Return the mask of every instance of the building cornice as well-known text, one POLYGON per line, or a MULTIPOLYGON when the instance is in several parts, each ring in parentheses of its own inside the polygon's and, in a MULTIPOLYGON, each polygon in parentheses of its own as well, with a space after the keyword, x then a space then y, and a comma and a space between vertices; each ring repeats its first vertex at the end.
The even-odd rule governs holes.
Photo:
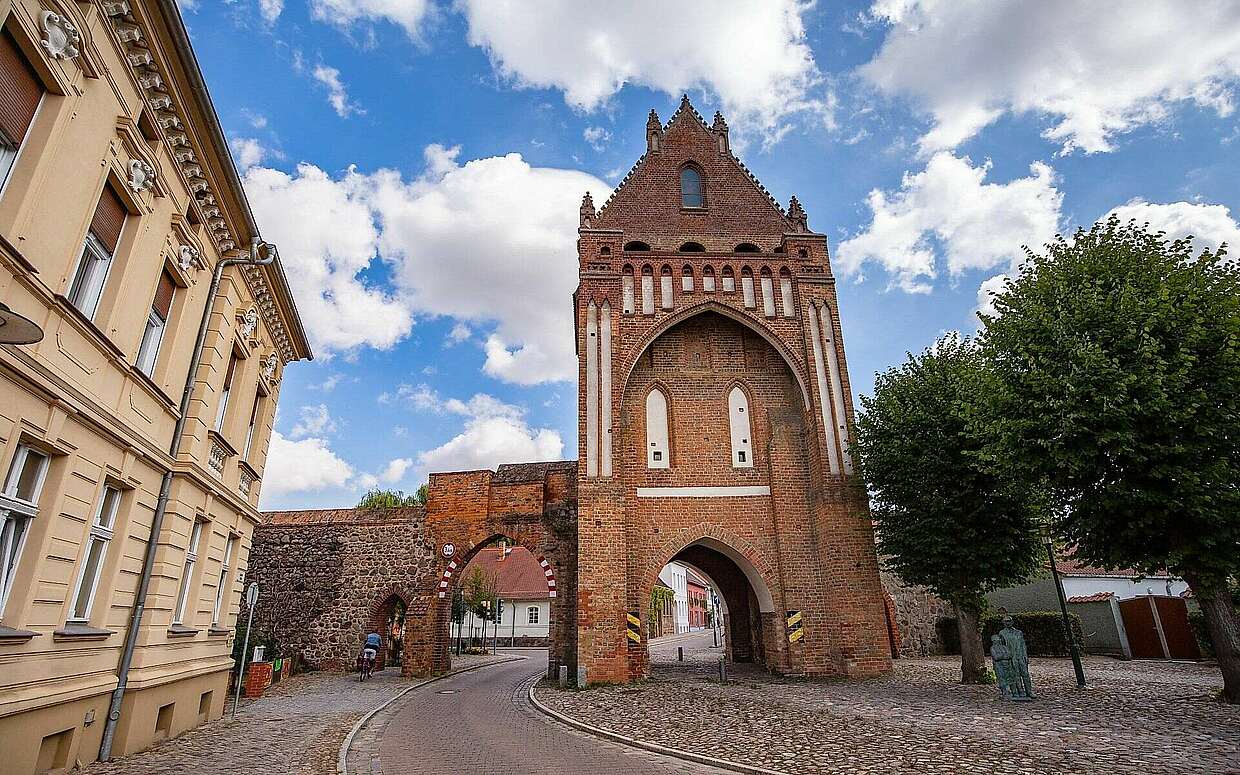
MULTIPOLYGON (((194 199, 210 239, 221 257, 245 249, 259 232, 183 22, 176 0, 154 0, 152 18, 145 17, 149 7, 130 0, 98 0, 135 85, 154 119, 186 189, 194 199), (171 55, 164 52, 164 42, 171 43, 171 55)), ((245 272, 246 282, 254 296, 283 363, 313 357, 283 269, 275 264, 263 268, 249 267, 245 272)))

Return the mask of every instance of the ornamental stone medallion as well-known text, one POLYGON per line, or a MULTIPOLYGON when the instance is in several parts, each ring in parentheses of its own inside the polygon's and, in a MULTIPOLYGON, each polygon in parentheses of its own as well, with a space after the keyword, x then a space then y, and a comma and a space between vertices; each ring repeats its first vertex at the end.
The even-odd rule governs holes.
POLYGON ((182 272, 188 272, 196 268, 199 255, 198 251, 194 247, 187 245, 181 245, 179 249, 178 265, 182 272))
POLYGON ((71 59, 77 57, 80 53, 80 34, 76 27, 64 16, 50 11, 43 11, 41 18, 41 24, 43 31, 41 44, 53 59, 71 59))
POLYGON ((155 180, 155 170, 151 165, 140 159, 135 159, 130 162, 129 168, 130 170, 130 187, 136 193, 141 193, 152 188, 155 180))

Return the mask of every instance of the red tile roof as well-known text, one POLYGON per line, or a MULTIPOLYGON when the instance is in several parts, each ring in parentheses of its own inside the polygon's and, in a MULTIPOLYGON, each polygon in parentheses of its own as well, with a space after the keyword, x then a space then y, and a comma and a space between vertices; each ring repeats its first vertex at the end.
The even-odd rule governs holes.
POLYGON ((1081 603, 1096 602, 1110 599, 1115 596, 1113 592, 1108 591, 1095 593, 1088 595, 1071 597, 1066 600, 1070 603, 1081 603))
POLYGON ((481 567, 485 573, 496 575, 497 579, 497 590, 501 598, 519 600, 549 598, 549 593, 545 573, 537 559, 524 547, 510 547, 505 557, 503 546, 484 548, 471 560, 462 573, 461 579, 466 578, 474 567, 481 567))
POLYGON ((1109 570, 1081 562, 1069 557, 1056 559, 1056 569, 1063 575, 1098 577, 1111 577, 1131 579, 1163 579, 1172 578, 1164 571, 1146 575, 1132 568, 1119 568, 1109 570))

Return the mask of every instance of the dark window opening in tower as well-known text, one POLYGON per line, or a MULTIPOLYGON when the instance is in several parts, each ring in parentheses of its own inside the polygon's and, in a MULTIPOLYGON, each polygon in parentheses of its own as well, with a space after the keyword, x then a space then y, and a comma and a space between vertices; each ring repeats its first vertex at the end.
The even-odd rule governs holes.
POLYGON ((681 193, 682 207, 689 208, 704 208, 704 201, 701 175, 699 171, 692 167, 686 167, 681 170, 681 193))

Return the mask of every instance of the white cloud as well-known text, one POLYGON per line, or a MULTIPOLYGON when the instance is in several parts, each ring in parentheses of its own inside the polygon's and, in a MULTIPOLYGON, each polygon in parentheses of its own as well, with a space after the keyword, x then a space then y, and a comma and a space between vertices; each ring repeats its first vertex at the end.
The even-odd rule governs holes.
POLYGON ((323 380, 321 383, 309 385, 309 389, 316 389, 325 392, 330 392, 334 390, 343 379, 343 375, 339 373, 333 373, 323 380))
POLYGON ((275 22, 282 13, 284 4, 283 0, 259 0, 259 9, 262 17, 266 23, 271 24, 275 22))
POLYGON ((313 79, 328 89, 328 101, 340 118, 347 118, 351 115, 364 113, 365 111, 349 98, 346 88, 340 77, 340 71, 336 68, 321 64, 317 64, 312 72, 313 79))
POLYGON ((472 331, 469 326, 464 323, 458 322, 453 327, 445 339, 445 346, 450 347, 469 340, 472 335, 472 331))
POLYGON ((419 39, 421 24, 434 12, 430 0, 310 0, 311 14, 317 20, 327 22, 346 29, 358 23, 371 23, 382 20, 388 20, 401 26, 411 38, 419 39))
POLYGON ((1007 113, 1032 113, 1054 121, 1043 134, 1068 152, 1078 148, 1088 153, 1112 150, 1115 136, 1141 125, 1164 121, 1179 103, 1190 102, 1226 117, 1234 108, 1232 90, 1240 78, 1240 4, 1224 1, 1192 3, 1191 10, 1178 0, 1142 0, 1138 2, 1081 2, 1077 0, 1040 0, 1036 2, 995 2, 991 0, 884 0, 873 5, 867 18, 891 25, 880 50, 859 72, 882 92, 909 96, 932 116, 935 125, 920 141, 924 153, 953 148, 1007 113))
POLYGON ((397 458, 390 461, 384 469, 377 477, 386 484, 396 484, 403 478, 408 469, 412 467, 414 463, 413 458, 397 458))
POLYGON ((412 313, 404 302, 358 278, 377 255, 379 233, 367 204, 358 198, 357 189, 366 187, 364 178, 351 170, 340 179, 333 179, 314 165, 300 164, 294 176, 278 170, 254 166, 245 173, 245 189, 266 238, 279 245, 285 269, 316 353, 324 356, 366 345, 386 350, 408 334, 412 326, 412 313))
POLYGON ((232 139, 231 144, 238 164, 243 171, 260 164, 267 157, 268 151, 257 139, 251 138, 238 137, 232 139))
POLYGON ((610 132, 602 127, 590 126, 583 129, 583 139, 597 151, 603 151, 612 136, 610 132))
POLYGON ((336 429, 336 424, 325 404, 301 406, 299 413, 299 421, 290 432, 290 438, 294 439, 334 433, 336 429))
POLYGON ((995 316, 997 312, 994 303, 994 296, 1002 291, 1009 275, 1005 273, 990 277, 981 283, 977 292, 977 306, 976 311, 980 314, 995 316))
POLYGON ((319 492, 328 489, 347 487, 354 475, 353 468, 333 452, 323 438, 308 438, 297 441, 291 441, 278 432, 273 432, 263 480, 261 496, 265 504, 289 494, 319 492))
POLYGON ((974 167, 970 160, 943 152, 931 157, 924 171, 904 176, 899 190, 890 193, 875 189, 867 196, 873 219, 863 231, 838 245, 835 267, 843 275, 858 275, 866 263, 878 263, 892 276, 892 283, 909 292, 928 294, 943 262, 951 275, 1013 263, 1021 257, 1023 244, 1038 247, 1053 238, 1059 224, 1062 199, 1053 170, 1041 162, 1030 165, 1031 176, 1004 183, 988 183, 984 180, 991 167, 990 161, 974 167))
POLYGON ((589 190, 596 201, 605 201, 610 189, 599 179, 579 171, 530 166, 518 153, 457 163, 458 150, 433 144, 425 149, 426 168, 422 176, 406 181, 397 170, 383 169, 367 175, 351 169, 337 179, 310 164, 299 164, 295 175, 259 167, 246 172, 246 190, 266 236, 279 245, 304 320, 308 322, 317 351, 346 350, 360 346, 389 347, 409 333, 413 313, 450 317, 471 327, 495 326, 487 335, 485 373, 510 382, 527 385, 576 377, 571 296, 577 282, 576 233, 581 194, 589 190), (379 254, 389 263, 395 287, 391 293, 366 285, 359 276, 379 254))
POLYGON ((627 84, 644 86, 675 96, 698 87, 718 97, 729 120, 742 131, 755 130, 772 142, 786 132, 795 116, 808 116, 820 123, 830 121, 831 100, 806 38, 803 16, 813 5, 801 0, 716 0, 693 3, 652 0, 618 3, 548 0, 536 3, 498 3, 487 0, 458 0, 457 6, 467 18, 469 43, 486 49, 497 72, 521 87, 561 89, 568 104, 588 112, 601 107, 627 84))
POLYGON ((1124 223, 1134 219, 1139 224, 1147 223, 1155 229, 1165 232, 1170 240, 1192 236, 1195 252, 1206 249, 1215 250, 1223 243, 1227 243, 1229 255, 1236 255, 1240 248, 1240 225, 1232 218, 1228 208, 1220 204, 1197 204, 1183 201, 1165 204, 1150 203, 1138 198, 1111 210, 1101 220, 1105 220, 1114 214, 1124 223))
POLYGON ((524 409, 503 402, 489 395, 479 393, 465 401, 453 398, 438 403, 433 408, 466 417, 463 431, 441 446, 418 454, 418 467, 426 472, 484 469, 493 469, 502 462, 530 462, 560 459, 563 451, 563 442, 559 432, 548 428, 531 428, 526 419, 524 409))

